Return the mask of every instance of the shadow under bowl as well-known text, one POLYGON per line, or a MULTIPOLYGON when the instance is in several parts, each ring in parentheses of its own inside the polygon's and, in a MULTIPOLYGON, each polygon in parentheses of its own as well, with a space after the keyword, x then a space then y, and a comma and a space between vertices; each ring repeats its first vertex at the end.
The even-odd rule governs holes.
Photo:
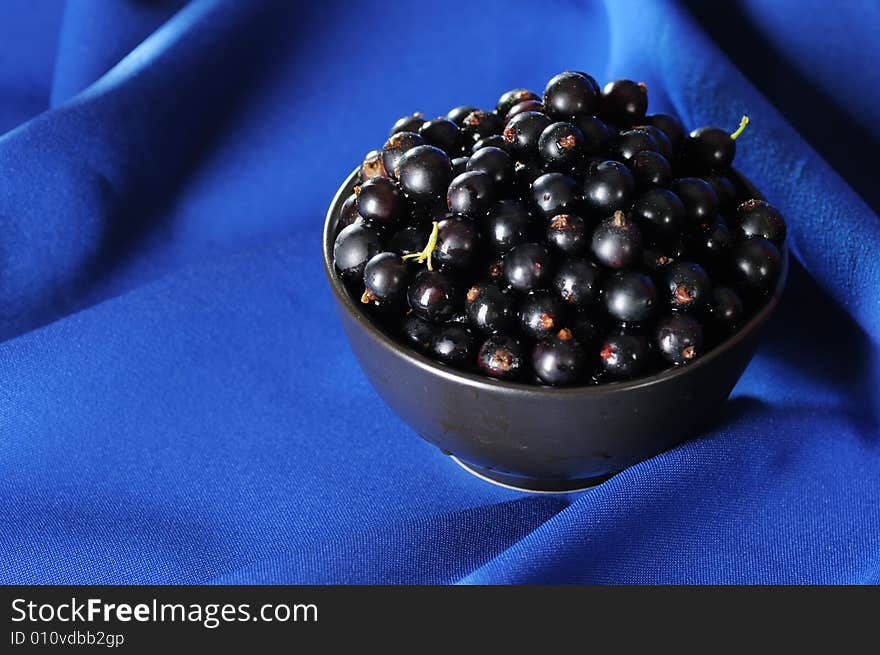
MULTIPOLYGON (((420 435, 476 475, 495 483, 526 491, 571 492, 597 485, 629 466, 660 453, 700 433, 711 424, 756 351, 760 333, 781 298, 788 272, 788 247, 783 247, 783 267, 775 290, 762 307, 736 333, 691 364, 630 381, 580 387, 554 388, 500 381, 447 367, 422 355, 384 333, 352 298, 333 266, 333 247, 342 205, 356 184, 357 170, 341 185, 328 210, 323 233, 323 265, 342 324, 354 355, 374 388, 389 406, 420 435)), ((747 197, 762 198, 756 188, 737 172, 729 175, 747 197)))

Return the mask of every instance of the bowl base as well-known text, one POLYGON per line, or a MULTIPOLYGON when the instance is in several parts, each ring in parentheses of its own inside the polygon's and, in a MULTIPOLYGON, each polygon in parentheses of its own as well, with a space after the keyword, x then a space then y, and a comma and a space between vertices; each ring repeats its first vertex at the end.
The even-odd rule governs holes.
POLYGON ((532 493, 557 494, 575 493, 588 490, 610 479, 614 474, 589 478, 567 479, 533 478, 509 474, 469 464, 450 454, 449 457, 464 470, 485 481, 513 490, 532 493))

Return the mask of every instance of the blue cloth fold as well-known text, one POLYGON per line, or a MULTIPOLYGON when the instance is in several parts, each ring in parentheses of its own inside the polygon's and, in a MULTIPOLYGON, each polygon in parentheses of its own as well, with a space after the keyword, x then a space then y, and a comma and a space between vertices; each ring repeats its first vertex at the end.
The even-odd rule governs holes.
POLYGON ((474 12, 449 3, 315 3, 121 0, 108 3, 8 0, 0 10, 0 583, 880 583, 880 196, 874 183, 880 116, 880 57, 880 7, 872 2, 801 1, 720 3, 619 0, 480 3, 474 12), (534 496, 492 486, 468 475, 406 427, 370 389, 344 341, 323 276, 317 248, 324 212, 338 185, 398 116, 417 110, 435 116, 462 102, 490 107, 504 90, 521 85, 540 90, 548 77, 563 69, 589 70, 602 81, 625 76, 647 82, 652 110, 678 113, 687 125, 735 125, 744 112, 752 121, 738 143, 737 164, 787 216, 794 260, 788 290, 757 354, 712 430, 701 437, 633 467, 592 491, 570 496, 534 496))

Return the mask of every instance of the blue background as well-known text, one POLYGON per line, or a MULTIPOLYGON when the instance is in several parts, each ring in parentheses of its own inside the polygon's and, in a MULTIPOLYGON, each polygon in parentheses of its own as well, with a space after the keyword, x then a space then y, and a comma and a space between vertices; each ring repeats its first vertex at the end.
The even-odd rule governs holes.
POLYGON ((225 2, 4 0, 0 13, 0 583, 322 583, 327 582, 880 583, 880 187, 877 183, 880 137, 880 6, 876 2, 799 0, 728 3, 617 0, 459 3, 225 2), (590 70, 602 82, 624 76, 647 82, 652 109, 678 113, 688 125, 736 125, 742 112, 753 118, 738 146, 738 165, 788 217, 795 259, 788 290, 765 340, 712 433, 630 469, 595 490, 569 497, 528 495, 491 486, 468 475, 402 424, 370 389, 343 339, 321 271, 318 243, 324 212, 339 183, 366 151, 381 144, 394 118, 417 109, 433 116, 464 102, 490 107, 501 92, 522 85, 540 90, 551 75, 562 69, 590 70))

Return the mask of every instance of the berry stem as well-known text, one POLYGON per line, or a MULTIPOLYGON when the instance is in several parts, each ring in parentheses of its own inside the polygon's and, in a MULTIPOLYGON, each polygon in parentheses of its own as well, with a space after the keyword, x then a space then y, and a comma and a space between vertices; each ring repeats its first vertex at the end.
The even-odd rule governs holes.
POLYGON ((418 264, 427 262, 427 267, 429 271, 433 271, 432 260, 432 255, 437 243, 439 230, 437 221, 434 220, 431 234, 425 247, 423 250, 417 253, 412 253, 401 257, 404 261, 412 259, 416 260, 418 264))
POLYGON ((744 114, 738 127, 731 135, 731 139, 736 140, 738 136, 740 136, 749 122, 749 119, 747 115, 744 114))

